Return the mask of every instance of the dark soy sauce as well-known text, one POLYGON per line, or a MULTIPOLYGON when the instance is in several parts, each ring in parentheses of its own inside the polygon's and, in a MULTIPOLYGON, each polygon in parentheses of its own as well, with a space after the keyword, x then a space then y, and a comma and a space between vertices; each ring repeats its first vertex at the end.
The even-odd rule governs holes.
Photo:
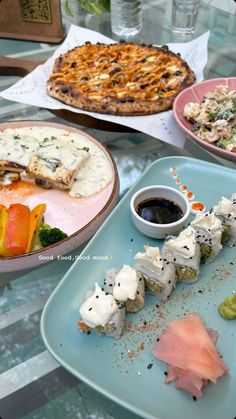
POLYGON ((158 224, 165 224, 172 223, 177 221, 183 217, 183 212, 179 205, 172 201, 165 198, 150 198, 139 203, 137 207, 136 206, 136 211, 140 217, 147 221, 158 224))

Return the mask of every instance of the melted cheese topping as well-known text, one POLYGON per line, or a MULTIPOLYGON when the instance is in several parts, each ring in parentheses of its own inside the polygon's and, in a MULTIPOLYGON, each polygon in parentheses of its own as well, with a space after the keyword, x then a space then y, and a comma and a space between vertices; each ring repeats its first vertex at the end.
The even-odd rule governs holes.
POLYGON ((217 218, 213 212, 211 213, 201 213, 197 214, 195 218, 191 223, 192 226, 196 228, 201 228, 206 230, 207 231, 211 232, 211 234, 215 232, 215 231, 222 230, 222 225, 221 221, 217 218))
POLYGON ((159 273, 162 271, 163 265, 163 261, 161 255, 160 250, 158 247, 144 246, 144 248, 145 252, 138 252, 135 256, 135 260, 137 260, 137 261, 148 269, 155 269, 155 271, 159 273))
POLYGON ((56 89, 60 89, 61 93, 69 96, 73 91, 73 98, 78 93, 89 99, 100 100, 107 97, 117 98, 121 100, 133 101, 135 99, 155 100, 173 95, 180 89, 181 83, 185 80, 189 70, 186 64, 179 56, 169 52, 164 49, 150 46, 126 43, 104 44, 94 44, 86 43, 86 44, 75 48, 63 54, 56 60, 53 72, 48 80, 49 92, 50 95, 50 81, 57 85, 56 89))
POLYGON ((222 216, 228 219, 229 220, 235 220, 236 215, 236 211, 235 206, 234 206, 232 201, 224 197, 223 196, 220 202, 219 200, 218 206, 217 204, 214 208, 214 211, 216 215, 222 216))
POLYGON ((134 300, 136 297, 136 295, 138 287, 138 279, 136 271, 128 265, 124 265, 122 269, 118 273, 115 278, 115 284, 113 290, 113 294, 116 299, 120 301, 124 302, 128 299, 134 300))
POLYGON ((7 131, 0 133, 0 160, 4 160, 16 163, 23 166, 28 166, 30 160, 32 155, 36 152, 38 145, 38 140, 29 133, 28 135, 20 135, 17 133, 11 133, 7 131))
POLYGON ((97 283, 95 283, 95 290, 93 294, 88 298, 85 301, 82 305, 79 312, 82 319, 88 326, 93 328, 97 326, 104 326, 111 320, 113 315, 118 309, 114 296, 110 294, 106 295, 104 291, 103 292, 97 283))
POLYGON ((0 160, 6 159, 27 166, 32 155, 37 155, 44 158, 51 158, 59 160, 68 170, 74 170, 80 161, 89 153, 89 157, 81 166, 76 176, 69 193, 72 197, 86 197, 94 194, 98 192, 108 185, 113 179, 113 172, 111 162, 104 152, 97 144, 81 134, 47 126, 35 126, 29 127, 10 129, 5 130, 0 136, 0 146, 2 136, 3 140, 3 147, 0 148, 0 160), (7 142, 8 138, 17 142, 15 143, 11 141, 7 142))
POLYGON ((166 249, 170 250, 181 256, 185 258, 189 258, 194 256, 195 252, 196 244, 196 240, 195 233, 194 229, 190 226, 189 227, 182 231, 179 235, 179 236, 169 240, 166 243, 166 249))

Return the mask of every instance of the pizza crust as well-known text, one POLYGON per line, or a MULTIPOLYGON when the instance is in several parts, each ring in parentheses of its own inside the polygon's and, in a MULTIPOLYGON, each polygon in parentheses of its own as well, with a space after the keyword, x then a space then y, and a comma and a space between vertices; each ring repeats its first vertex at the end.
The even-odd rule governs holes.
POLYGON ((52 73, 47 83, 47 91, 49 95, 73 107, 89 111, 107 114, 122 115, 144 115, 157 113, 171 109, 175 98, 181 91, 195 82, 195 75, 186 62, 178 55, 164 48, 125 43, 109 44, 93 44, 87 43, 61 55, 56 59, 52 73))

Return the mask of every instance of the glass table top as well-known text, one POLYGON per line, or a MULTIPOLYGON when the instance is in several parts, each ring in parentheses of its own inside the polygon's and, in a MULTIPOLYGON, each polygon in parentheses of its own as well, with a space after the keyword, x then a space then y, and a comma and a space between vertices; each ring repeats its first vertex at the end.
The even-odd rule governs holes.
MULTIPOLYGON (((26 272, 18 272, 0 275, 0 415, 1 419, 34 418, 61 418, 104 419, 137 418, 137 416, 97 392, 75 378, 60 366, 46 350, 39 331, 40 315, 47 298, 71 265, 71 261, 56 261, 26 272)), ((151 162, 161 157, 181 155, 190 156, 235 168, 234 164, 219 158, 205 151, 191 140, 187 140, 184 149, 179 149, 142 133, 109 132, 75 125, 97 138, 109 148, 115 158, 120 178, 120 197, 128 190, 151 162)), ((232 1, 207 0, 202 2, 197 29, 194 38, 209 30, 208 61, 204 71, 204 79, 235 76, 236 40, 236 4, 232 1)), ((141 42, 157 44, 165 44, 171 42, 183 42, 191 39, 174 35, 170 31, 171 2, 153 0, 144 3, 144 19, 142 32, 133 39, 141 42)), ((58 46, 34 42, 0 39, 0 53, 10 57, 37 61, 47 59, 58 46)), ((65 123, 62 119, 56 117, 47 110, 8 101, 0 98, 0 121, 28 119, 60 122, 65 123)), ((100 32, 115 39, 110 30, 110 18, 108 13, 101 17, 88 15, 79 10, 77 2, 73 0, 71 4, 74 16, 70 19, 65 13, 65 1, 61 2, 64 28, 67 32, 71 22, 100 32)), ((0 90, 4 90, 19 78, 0 76, 0 90)), ((78 254, 82 250, 77 248, 74 254, 78 254)))

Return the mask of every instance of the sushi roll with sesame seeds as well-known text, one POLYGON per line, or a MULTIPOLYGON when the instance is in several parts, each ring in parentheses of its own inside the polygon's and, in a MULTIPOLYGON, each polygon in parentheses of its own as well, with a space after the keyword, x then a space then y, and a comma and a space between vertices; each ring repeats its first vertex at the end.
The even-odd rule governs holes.
POLYGON ((203 263, 208 262, 212 262, 218 254, 222 248, 222 244, 221 244, 223 228, 222 224, 219 218, 217 218, 212 210, 210 212, 202 213, 197 214, 193 221, 192 220, 191 225, 194 229, 196 233, 196 241, 200 244, 201 252, 201 262, 203 263))
POLYGON ((105 275, 104 288, 105 292, 112 293, 117 301, 119 303, 124 305, 127 312, 137 312, 142 309, 144 305, 145 295, 145 286, 143 277, 136 270, 132 268, 128 265, 124 265, 120 272, 113 268, 106 271, 105 275))
POLYGON ((83 332, 92 332, 97 333, 102 335, 106 335, 118 339, 122 336, 124 329, 125 308, 120 306, 116 301, 115 297, 111 294, 106 293, 101 289, 97 283, 95 283, 95 290, 88 293, 86 298, 79 311, 81 319, 78 322, 79 329, 83 332))
POLYGON ((200 251, 200 246, 196 239, 196 235, 195 231, 192 226, 189 226, 181 232, 178 236, 168 236, 163 246, 162 251, 162 256, 170 262, 173 262, 175 266, 176 276, 177 281, 181 281, 187 283, 193 283, 197 281, 199 273, 200 259, 201 256, 200 251))
POLYGON ((139 272, 144 275, 145 284, 150 293, 158 296, 162 300, 166 300, 170 295, 172 290, 175 286, 176 282, 175 268, 173 264, 162 258, 160 250, 158 247, 152 247, 145 245, 144 248, 144 252, 138 252, 135 256, 135 269, 139 272))
POLYGON ((213 209, 216 216, 221 220, 223 227, 222 240, 222 244, 226 245, 231 246, 235 245, 236 241, 236 195, 235 193, 231 195, 230 199, 223 197, 213 209))

